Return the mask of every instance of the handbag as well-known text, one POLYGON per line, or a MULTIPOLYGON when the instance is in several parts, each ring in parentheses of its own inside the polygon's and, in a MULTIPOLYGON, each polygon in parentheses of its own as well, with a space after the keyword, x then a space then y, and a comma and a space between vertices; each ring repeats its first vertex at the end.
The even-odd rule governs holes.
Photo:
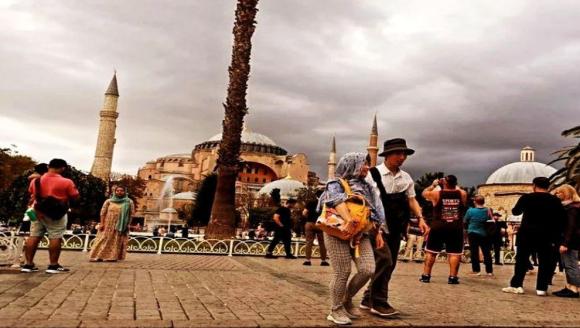
POLYGON ((348 220, 340 216, 336 210, 325 205, 324 204, 320 215, 316 222, 316 227, 323 231, 329 235, 344 240, 349 240, 356 236, 373 228, 373 224, 370 220, 370 215, 371 211, 366 200, 363 196, 353 193, 347 182, 343 179, 339 179, 339 182, 347 194, 347 198, 344 202, 348 209, 352 220, 348 220), (353 233, 347 233, 346 226, 353 227, 353 233))

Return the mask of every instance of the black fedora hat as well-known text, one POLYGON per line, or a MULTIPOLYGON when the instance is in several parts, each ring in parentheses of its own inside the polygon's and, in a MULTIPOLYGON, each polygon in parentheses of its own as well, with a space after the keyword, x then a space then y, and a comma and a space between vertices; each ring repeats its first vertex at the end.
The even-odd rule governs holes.
POLYGON ((396 139, 391 139, 384 142, 384 147, 383 152, 378 155, 384 157, 388 154, 395 151, 404 151, 407 155, 411 155, 415 153, 415 150, 411 149, 407 147, 405 139, 399 138, 394 138, 396 139))

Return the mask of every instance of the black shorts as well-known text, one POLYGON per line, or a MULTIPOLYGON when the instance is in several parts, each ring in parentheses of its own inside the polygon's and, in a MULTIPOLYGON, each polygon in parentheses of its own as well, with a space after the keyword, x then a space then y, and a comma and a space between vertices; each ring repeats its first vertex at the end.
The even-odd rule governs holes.
POLYGON ((459 255, 463 254, 464 238, 462 221, 460 220, 452 222, 438 221, 432 222, 430 231, 427 237, 425 249, 427 252, 434 253, 439 253, 445 248, 446 253, 452 255, 459 255))

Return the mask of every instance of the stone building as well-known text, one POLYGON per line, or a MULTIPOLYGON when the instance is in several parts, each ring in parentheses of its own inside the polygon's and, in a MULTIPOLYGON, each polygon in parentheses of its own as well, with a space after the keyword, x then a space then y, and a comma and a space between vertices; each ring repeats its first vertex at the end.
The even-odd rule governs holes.
MULTIPOLYGON (((170 180, 174 194, 194 192, 198 189, 203 179, 214 171, 218 155, 218 151, 221 140, 221 134, 217 134, 208 140, 196 145, 191 153, 168 155, 146 163, 138 172, 138 176, 146 181, 146 187, 143 198, 139 200, 139 207, 136 212, 136 217, 140 217, 150 227, 154 225, 166 223, 159 220, 160 212, 166 207, 161 192, 170 180)), ((245 197, 247 193, 257 194, 264 184, 290 176, 304 185, 318 180, 313 172, 309 171, 308 157, 304 153, 289 154, 287 150, 277 145, 271 138, 244 127, 241 137, 242 144, 240 157, 243 165, 236 186, 236 192, 245 197)), ((185 206, 194 202, 195 198, 194 193, 189 199, 173 203, 177 210, 182 210, 178 206, 185 206)))
POLYGON ((116 127, 116 120, 119 115, 117 111, 117 106, 119 95, 117 85, 116 73, 115 73, 105 93, 104 105, 100 113, 100 122, 94 161, 91 170, 91 174, 108 182, 110 177, 114 147, 116 141, 115 137, 116 127))
POLYGON ((521 195, 532 192, 532 180, 536 177, 542 176, 548 177, 554 173, 556 169, 548 165, 541 163, 535 161, 535 150, 529 146, 523 148, 520 153, 520 161, 508 164, 494 171, 488 178, 486 183, 478 186, 478 193, 484 196, 486 200, 486 206, 490 207, 495 211, 501 213, 503 219, 508 219, 511 215, 511 210, 521 195))

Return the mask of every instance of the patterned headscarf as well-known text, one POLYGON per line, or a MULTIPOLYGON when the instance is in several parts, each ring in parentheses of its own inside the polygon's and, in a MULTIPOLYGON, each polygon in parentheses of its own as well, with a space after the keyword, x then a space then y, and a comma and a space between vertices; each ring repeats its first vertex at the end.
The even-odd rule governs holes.
POLYGON ((362 168, 366 161, 368 155, 366 153, 356 152, 347 153, 342 156, 338 163, 335 173, 336 178, 341 178, 346 180, 357 179, 359 178, 362 168))

